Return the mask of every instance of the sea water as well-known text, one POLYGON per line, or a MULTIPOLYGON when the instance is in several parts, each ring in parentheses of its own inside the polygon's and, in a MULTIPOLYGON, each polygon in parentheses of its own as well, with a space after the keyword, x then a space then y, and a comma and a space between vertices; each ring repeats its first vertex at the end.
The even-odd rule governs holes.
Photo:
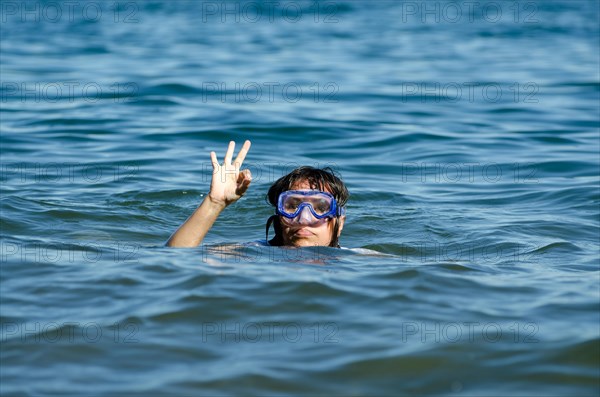
POLYGON ((0 389, 5 395, 496 395, 595 396, 600 392, 599 159, 599 52, 598 1, 428 2, 419 1, 141 2, 2 2, 1 47, 2 224, 0 389), (343 177, 351 194, 340 245, 349 249, 256 247, 244 244, 264 238, 265 221, 274 211, 264 200, 271 183, 299 165, 330 166, 343 177), (230 139, 241 145, 246 138, 253 142, 245 164, 255 177, 246 196, 223 212, 201 246, 188 249, 169 249, 163 244, 208 194, 211 176, 210 150, 222 158, 230 139))

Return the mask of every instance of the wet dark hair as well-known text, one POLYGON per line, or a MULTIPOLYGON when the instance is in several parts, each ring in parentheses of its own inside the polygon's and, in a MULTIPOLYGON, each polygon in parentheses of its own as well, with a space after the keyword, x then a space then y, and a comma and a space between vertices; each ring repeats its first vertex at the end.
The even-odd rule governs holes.
MULTIPOLYGON (((307 181, 312 189, 330 192, 334 197, 337 203, 340 208, 345 206, 349 197, 349 193, 344 183, 338 175, 330 167, 316 168, 309 166, 303 166, 293 170, 292 172, 280 178, 270 187, 266 197, 267 202, 276 208, 279 195, 283 192, 291 189, 296 183, 300 182, 307 181)), ((268 231, 272 222, 275 230, 275 234, 274 238, 267 242, 272 246, 283 246, 283 239, 281 223, 278 215, 273 215, 267 220, 266 229, 266 237, 268 241, 268 231)), ((334 218, 334 224, 332 238, 329 245, 331 247, 340 247, 338 239, 339 223, 339 218, 334 218)))

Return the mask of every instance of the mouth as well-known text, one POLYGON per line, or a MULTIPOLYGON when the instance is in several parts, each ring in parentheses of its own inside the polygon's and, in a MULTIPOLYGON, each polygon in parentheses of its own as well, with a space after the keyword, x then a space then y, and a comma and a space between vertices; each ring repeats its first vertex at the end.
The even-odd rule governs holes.
POLYGON ((295 236, 300 237, 310 237, 314 235, 314 233, 310 232, 308 229, 304 228, 299 228, 301 229, 297 229, 291 233, 295 236))

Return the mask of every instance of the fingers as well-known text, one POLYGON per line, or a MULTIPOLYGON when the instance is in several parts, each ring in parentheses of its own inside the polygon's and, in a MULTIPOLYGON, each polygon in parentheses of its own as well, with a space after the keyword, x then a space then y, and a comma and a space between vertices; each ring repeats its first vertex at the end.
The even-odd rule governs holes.
POLYGON ((235 161, 235 166, 240 168, 251 146, 251 142, 248 140, 246 140, 242 148, 238 154, 235 161))
POLYGON ((252 178, 251 171, 248 169, 243 169, 239 174, 238 178, 238 182, 251 182, 252 178))
POLYGON ((233 154, 235 147, 235 143, 234 141, 230 141, 225 157, 224 161, 226 165, 229 164, 231 164, 233 154))
POLYGON ((237 184, 236 194, 240 196, 244 195, 248 188, 252 180, 252 178, 251 173, 249 169, 245 169, 239 173, 237 184))
MULTIPOLYGON (((249 150, 251 145, 251 141, 246 140, 243 146, 235 160, 234 165, 236 169, 239 169, 244 161, 249 150)), ((235 148, 235 141, 230 141, 228 147, 224 160, 224 165, 228 165, 232 164, 232 159, 235 148)), ((215 152, 214 151, 210 153, 212 165, 215 171, 219 165, 215 152)))
POLYGON ((212 161, 213 170, 217 170, 219 166, 218 159, 217 161, 216 153, 213 151, 210 152, 211 163, 212 161))

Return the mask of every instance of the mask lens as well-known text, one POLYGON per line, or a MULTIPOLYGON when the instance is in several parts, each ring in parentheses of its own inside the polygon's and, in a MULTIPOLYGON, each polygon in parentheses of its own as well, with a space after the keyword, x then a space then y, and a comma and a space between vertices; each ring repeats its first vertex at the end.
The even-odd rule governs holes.
POLYGON ((302 198, 301 197, 293 196, 289 196, 284 199, 283 204, 283 209, 285 213, 291 214, 295 213, 299 206, 302 202, 302 198))
POLYGON ((286 191, 280 197, 279 206, 279 210, 285 214, 291 217, 301 208, 309 207, 311 212, 318 216, 323 216, 331 213, 334 205, 334 199, 330 195, 317 191, 313 192, 293 191, 286 191))
POLYGON ((310 198, 308 201, 317 215, 323 215, 329 212, 331 208, 331 200, 328 200, 328 198, 318 197, 313 197, 315 198, 310 198))

